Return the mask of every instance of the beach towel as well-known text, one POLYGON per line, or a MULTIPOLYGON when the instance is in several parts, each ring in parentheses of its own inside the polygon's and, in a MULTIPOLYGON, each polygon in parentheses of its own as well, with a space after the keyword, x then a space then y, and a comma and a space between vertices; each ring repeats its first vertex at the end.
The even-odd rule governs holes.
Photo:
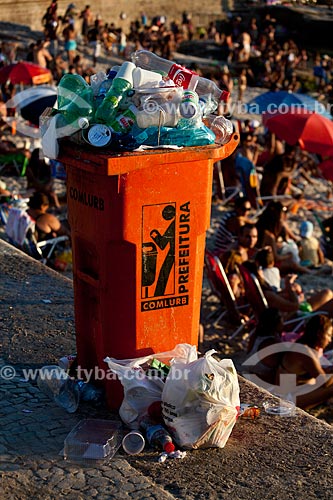
POLYGON ((28 229, 31 229, 33 233, 35 228, 35 223, 27 213, 26 211, 18 208, 11 208, 9 212, 6 227, 6 234, 12 241, 15 245, 22 246, 26 237, 28 229))

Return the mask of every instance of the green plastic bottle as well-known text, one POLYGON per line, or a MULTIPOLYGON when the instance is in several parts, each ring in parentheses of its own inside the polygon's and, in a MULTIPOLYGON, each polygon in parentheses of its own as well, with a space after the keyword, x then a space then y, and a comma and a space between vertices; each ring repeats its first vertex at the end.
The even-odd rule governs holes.
POLYGON ((130 62, 124 62, 118 71, 116 76, 113 81, 111 86, 102 102, 95 112, 95 121, 100 123, 111 124, 117 113, 120 104, 127 96, 127 92, 133 88, 133 71, 136 65, 130 62))
POLYGON ((93 90, 83 77, 77 74, 65 74, 61 79, 58 86, 58 110, 64 118, 67 124, 71 126, 74 129, 87 128, 93 116, 93 90))

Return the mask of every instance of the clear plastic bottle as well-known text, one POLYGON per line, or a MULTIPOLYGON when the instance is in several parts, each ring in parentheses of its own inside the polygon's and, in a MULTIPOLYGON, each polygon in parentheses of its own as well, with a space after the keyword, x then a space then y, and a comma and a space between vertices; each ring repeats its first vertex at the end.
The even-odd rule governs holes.
POLYGON ((44 393, 51 399, 52 399, 69 413, 74 413, 78 408, 80 397, 79 388, 77 385, 75 380, 71 379, 67 373, 61 368, 55 365, 43 366, 39 371, 39 375, 37 380, 37 384, 40 390, 44 393))
POLYGON ((195 90, 199 96, 210 96, 212 105, 209 111, 211 112, 215 110, 221 100, 226 102, 231 94, 227 91, 219 89, 216 84, 212 81, 202 77, 183 67, 174 63, 174 62, 164 59, 149 51, 143 50, 135 51, 131 56, 132 60, 137 66, 148 70, 159 71, 174 81, 177 86, 181 86, 185 89, 195 90))
POLYGON ((97 109, 99 106, 103 101, 107 93, 111 87, 112 85, 113 80, 116 76, 117 72, 118 71, 110 70, 109 74, 108 72, 107 78, 102 81, 99 85, 97 94, 95 98, 95 108, 97 109))
POLYGON ((106 94, 102 102, 98 107, 95 114, 95 120, 100 123, 110 124, 114 119, 117 113, 118 108, 122 100, 124 100, 127 96, 127 92, 133 88, 133 70, 135 69, 135 65, 130 62, 124 62, 118 71, 116 76, 113 80, 110 88, 106 94))
POLYGON ((58 86, 58 110, 64 118, 67 124, 78 130, 79 129, 87 128, 93 116, 93 91, 89 84, 85 81, 83 77, 77 74, 65 74, 61 79, 58 86))
POLYGON ((144 430, 146 434, 146 438, 148 442, 152 447, 163 450, 167 453, 169 453, 175 450, 175 446, 170 435, 164 427, 160 424, 156 424, 148 417, 144 417, 140 423, 140 427, 144 430))
POLYGON ((80 398, 84 401, 87 402, 98 403, 102 402, 104 393, 103 389, 95 387, 93 384, 85 382, 81 380, 76 381, 76 382, 78 386, 80 394, 80 398))
POLYGON ((211 115, 211 114, 203 118, 204 124, 214 132, 215 136, 215 143, 223 145, 230 141, 233 132, 233 125, 231 121, 226 118, 222 115, 211 115))
POLYGON ((169 60, 164 59, 149 51, 143 50, 138 50, 131 55, 132 61, 139 67, 148 70, 159 72, 173 81, 176 86, 182 87, 185 89, 195 90, 198 81, 199 75, 190 70, 179 65, 169 60))

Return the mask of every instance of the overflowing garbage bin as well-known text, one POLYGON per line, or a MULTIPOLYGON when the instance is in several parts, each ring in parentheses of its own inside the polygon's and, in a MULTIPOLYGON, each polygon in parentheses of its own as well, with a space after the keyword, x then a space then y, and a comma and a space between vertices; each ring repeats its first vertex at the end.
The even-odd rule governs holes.
MULTIPOLYGON (((95 377, 107 368, 103 360, 107 356, 119 359, 133 358, 156 352, 168 351, 181 342, 196 345, 198 339, 201 293, 206 231, 210 224, 210 215, 213 163, 230 155, 238 145, 238 137, 236 133, 225 146, 188 147, 175 151, 163 149, 118 154, 105 150, 100 152, 68 142, 63 144, 59 159, 66 165, 68 213, 72 236, 75 312, 78 365, 95 377)), ((104 378, 109 406, 118 407, 121 401, 121 386, 104 378)))

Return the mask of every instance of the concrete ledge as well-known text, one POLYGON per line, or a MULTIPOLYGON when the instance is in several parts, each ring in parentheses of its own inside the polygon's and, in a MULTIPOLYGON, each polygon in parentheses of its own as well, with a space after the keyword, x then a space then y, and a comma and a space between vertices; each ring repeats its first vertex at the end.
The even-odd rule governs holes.
MULTIPOLYGON (((184 460, 168 461, 163 465, 156 462, 157 454, 149 450, 131 458, 120 451, 110 464, 91 469, 69 464, 58 455, 66 435, 82 417, 118 418, 107 410, 98 412, 90 407, 81 407, 77 413, 69 415, 38 391, 35 383, 22 381, 22 368, 54 363, 65 353, 75 352, 75 338, 72 282, 26 256, 0 240, 1 296, 0 300, 1 326, 0 340, 1 348, 0 373, 4 375, 3 366, 10 365, 16 370, 12 379, 1 379, 0 392, 1 433, 0 438, 0 498, 89 498, 184 499, 223 499, 234 500, 266 498, 279 500, 298 499, 331 499, 333 486, 332 476, 333 434, 330 426, 300 410, 292 417, 272 417, 262 412, 261 417, 255 421, 239 419, 224 449, 211 449, 189 452, 184 460)), ((268 393, 240 377, 241 402, 261 405, 265 399, 275 399, 268 393)))

